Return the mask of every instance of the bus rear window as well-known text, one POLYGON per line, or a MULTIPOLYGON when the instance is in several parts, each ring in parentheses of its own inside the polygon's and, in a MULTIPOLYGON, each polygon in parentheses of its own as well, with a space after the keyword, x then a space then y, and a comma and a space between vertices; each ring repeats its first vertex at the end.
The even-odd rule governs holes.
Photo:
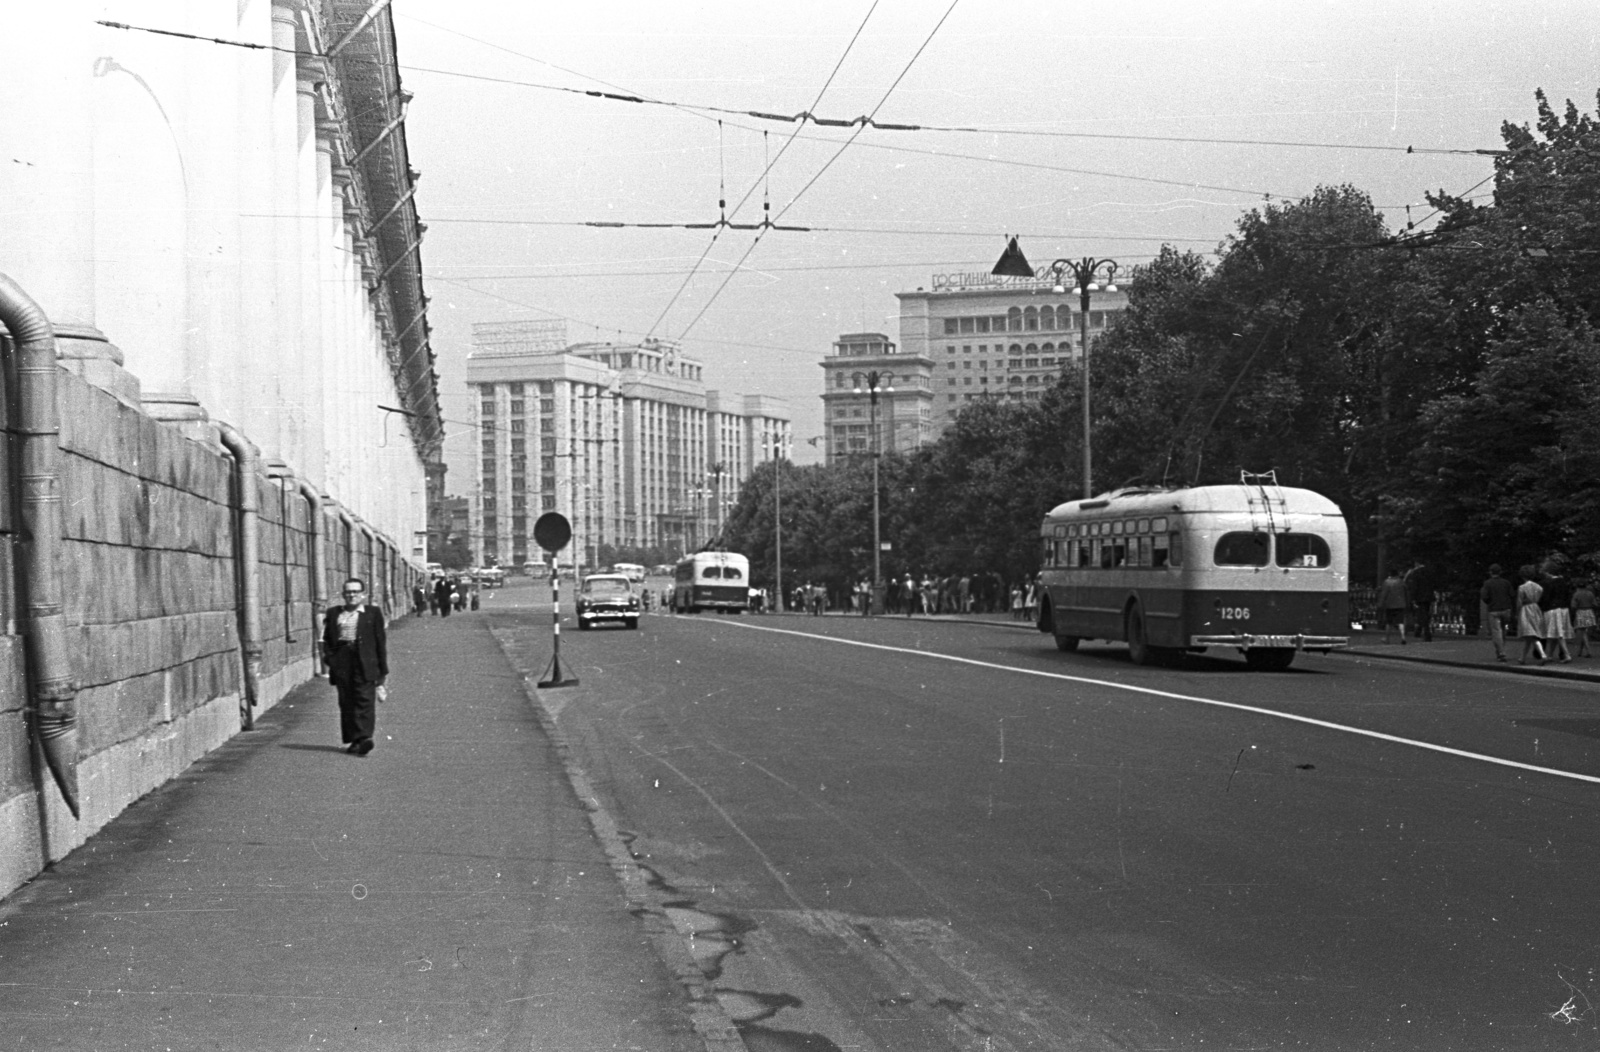
POLYGON ((722 571, 720 567, 716 566, 705 566, 700 574, 703 579, 720 579, 722 576, 722 571))
POLYGON ((1331 564, 1331 554, 1327 542, 1320 535, 1305 533, 1285 533, 1277 535, 1276 550, 1276 562, 1279 567, 1325 568, 1331 564))
POLYGON ((1230 532, 1218 539, 1214 552, 1214 563, 1219 566, 1239 566, 1264 567, 1269 563, 1270 534, 1258 532, 1230 532))

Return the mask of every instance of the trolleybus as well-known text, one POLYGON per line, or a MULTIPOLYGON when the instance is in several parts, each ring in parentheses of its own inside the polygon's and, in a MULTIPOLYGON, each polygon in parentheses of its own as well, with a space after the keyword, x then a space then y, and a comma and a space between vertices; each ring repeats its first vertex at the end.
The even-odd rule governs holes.
POLYGON ((742 554, 723 551, 703 551, 689 555, 675 565, 671 610, 678 613, 697 613, 704 608, 736 613, 744 612, 749 602, 749 560, 742 554))
POLYGON ((1213 646, 1238 648, 1252 669, 1286 669, 1300 650, 1325 651, 1349 646, 1347 529, 1339 508, 1325 497, 1305 489, 1278 486, 1272 474, 1242 476, 1240 484, 1174 489, 1126 489, 1060 505, 1047 513, 1042 526, 1043 558, 1038 628, 1052 635, 1059 649, 1072 651, 1082 639, 1126 640, 1135 663, 1147 664, 1213 646))

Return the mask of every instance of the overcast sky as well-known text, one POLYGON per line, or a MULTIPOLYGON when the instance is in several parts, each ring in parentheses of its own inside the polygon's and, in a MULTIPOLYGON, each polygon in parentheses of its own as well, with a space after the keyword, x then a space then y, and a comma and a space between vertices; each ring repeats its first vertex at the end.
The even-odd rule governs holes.
POLYGON ((464 372, 472 322, 564 317, 569 340, 665 338, 705 363, 709 388, 786 397, 794 417, 797 462, 818 459, 805 440, 822 432, 820 360, 841 332, 897 332, 895 292, 928 285, 933 272, 990 267, 1013 232, 1035 266, 1061 256, 1111 256, 1126 266, 1149 259, 1164 242, 1211 253, 1248 208, 1346 181, 1368 192, 1393 226, 1426 218, 1428 190, 1488 192, 1489 157, 1427 151, 1497 149, 1501 121, 1532 122, 1535 89, 1594 113, 1600 70, 1594 2, 1068 2, 1047 0, 886 0, 527 3, 523 0, 394 0, 403 84, 415 94, 406 127, 428 233, 423 252, 447 421, 450 492, 469 493, 475 444, 464 372), (813 232, 704 230, 584 227, 585 222, 697 224, 716 221, 724 185, 730 221, 759 223, 768 198, 774 223, 811 227, 813 232), (821 128, 748 116, 747 111, 981 129, 960 131, 821 128), (593 90, 641 96, 670 106, 593 98, 593 90))

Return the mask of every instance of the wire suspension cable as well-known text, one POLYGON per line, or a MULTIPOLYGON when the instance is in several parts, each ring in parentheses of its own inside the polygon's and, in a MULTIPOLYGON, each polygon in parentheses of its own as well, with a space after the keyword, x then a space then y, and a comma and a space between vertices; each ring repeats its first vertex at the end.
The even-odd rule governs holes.
MULTIPOLYGON (((879 0, 873 0, 872 4, 821 88, 812 104, 813 109, 818 105, 856 43, 875 10, 879 0)), ((712 240, 690 271, 651 327, 651 336, 670 310, 676 303, 705 260, 720 234, 727 225, 725 218, 723 224, 714 232, 712 240)), ((734 207, 735 217, 754 191, 758 182, 766 179, 772 168, 782 157, 801 130, 801 126, 797 125, 794 131, 779 152, 778 157, 768 162, 760 176, 734 207)))
MULTIPOLYGON (((951 0, 950 5, 874 107, 870 115, 874 117, 887 101, 954 10, 960 0, 951 0)), ((681 341, 702 318, 762 240, 767 231, 763 229, 755 238, 712 295, 678 337, 681 341)), ((867 125, 863 123, 858 125, 850 137, 798 191, 777 215, 780 220, 856 140, 867 125)))

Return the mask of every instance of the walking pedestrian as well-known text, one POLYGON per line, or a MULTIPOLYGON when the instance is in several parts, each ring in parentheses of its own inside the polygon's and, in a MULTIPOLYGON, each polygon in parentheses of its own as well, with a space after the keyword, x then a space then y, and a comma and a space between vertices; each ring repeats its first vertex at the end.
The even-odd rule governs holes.
POLYGON ((1501 566, 1497 563, 1489 566, 1489 576, 1480 589, 1479 598, 1487 610, 1490 626, 1491 637, 1497 661, 1508 662, 1505 652, 1505 628, 1511 617, 1516 605, 1515 589, 1503 575, 1501 566))
POLYGON ((1530 653, 1537 653, 1541 665, 1545 664, 1547 659, 1542 643, 1544 633, 1543 616, 1539 606, 1539 602, 1544 590, 1536 579, 1535 567, 1530 564, 1520 568, 1520 575, 1523 579, 1516 592, 1518 632, 1523 639, 1523 649, 1521 664, 1528 665, 1530 653))
POLYGON ((1435 599, 1436 585, 1433 574, 1420 560, 1405 575, 1409 604, 1413 614, 1413 635, 1424 642, 1432 642, 1432 631, 1431 624, 1435 599))
POLYGON ((1575 656, 1593 658, 1588 645, 1591 630, 1596 626, 1596 596, 1589 579, 1580 579, 1573 593, 1571 603, 1573 626, 1577 641, 1577 650, 1575 656))
POLYGON ((1571 663, 1572 657, 1567 640, 1571 633, 1570 609, 1573 593, 1570 581, 1559 573, 1555 564, 1547 564, 1547 569, 1540 582, 1544 590, 1540 598, 1540 608, 1543 614, 1545 647, 1548 657, 1564 663, 1571 663))
POLYGON ((330 682, 337 690, 342 740, 348 753, 364 757, 373 750, 377 703, 386 697, 386 679, 388 671, 384 614, 377 606, 367 603, 365 582, 353 576, 345 582, 342 593, 343 605, 330 607, 325 614, 322 651, 330 682))
POLYGON ((1380 624, 1384 631, 1383 643, 1387 644, 1391 642, 1391 632, 1398 625, 1401 646, 1406 644, 1405 631, 1405 615, 1408 603, 1405 582, 1397 571, 1391 571, 1381 585, 1378 592, 1376 605, 1380 624))
POLYGON ((414 587, 412 591, 413 608, 414 616, 422 616, 429 606, 428 593, 424 586, 419 581, 414 587))

